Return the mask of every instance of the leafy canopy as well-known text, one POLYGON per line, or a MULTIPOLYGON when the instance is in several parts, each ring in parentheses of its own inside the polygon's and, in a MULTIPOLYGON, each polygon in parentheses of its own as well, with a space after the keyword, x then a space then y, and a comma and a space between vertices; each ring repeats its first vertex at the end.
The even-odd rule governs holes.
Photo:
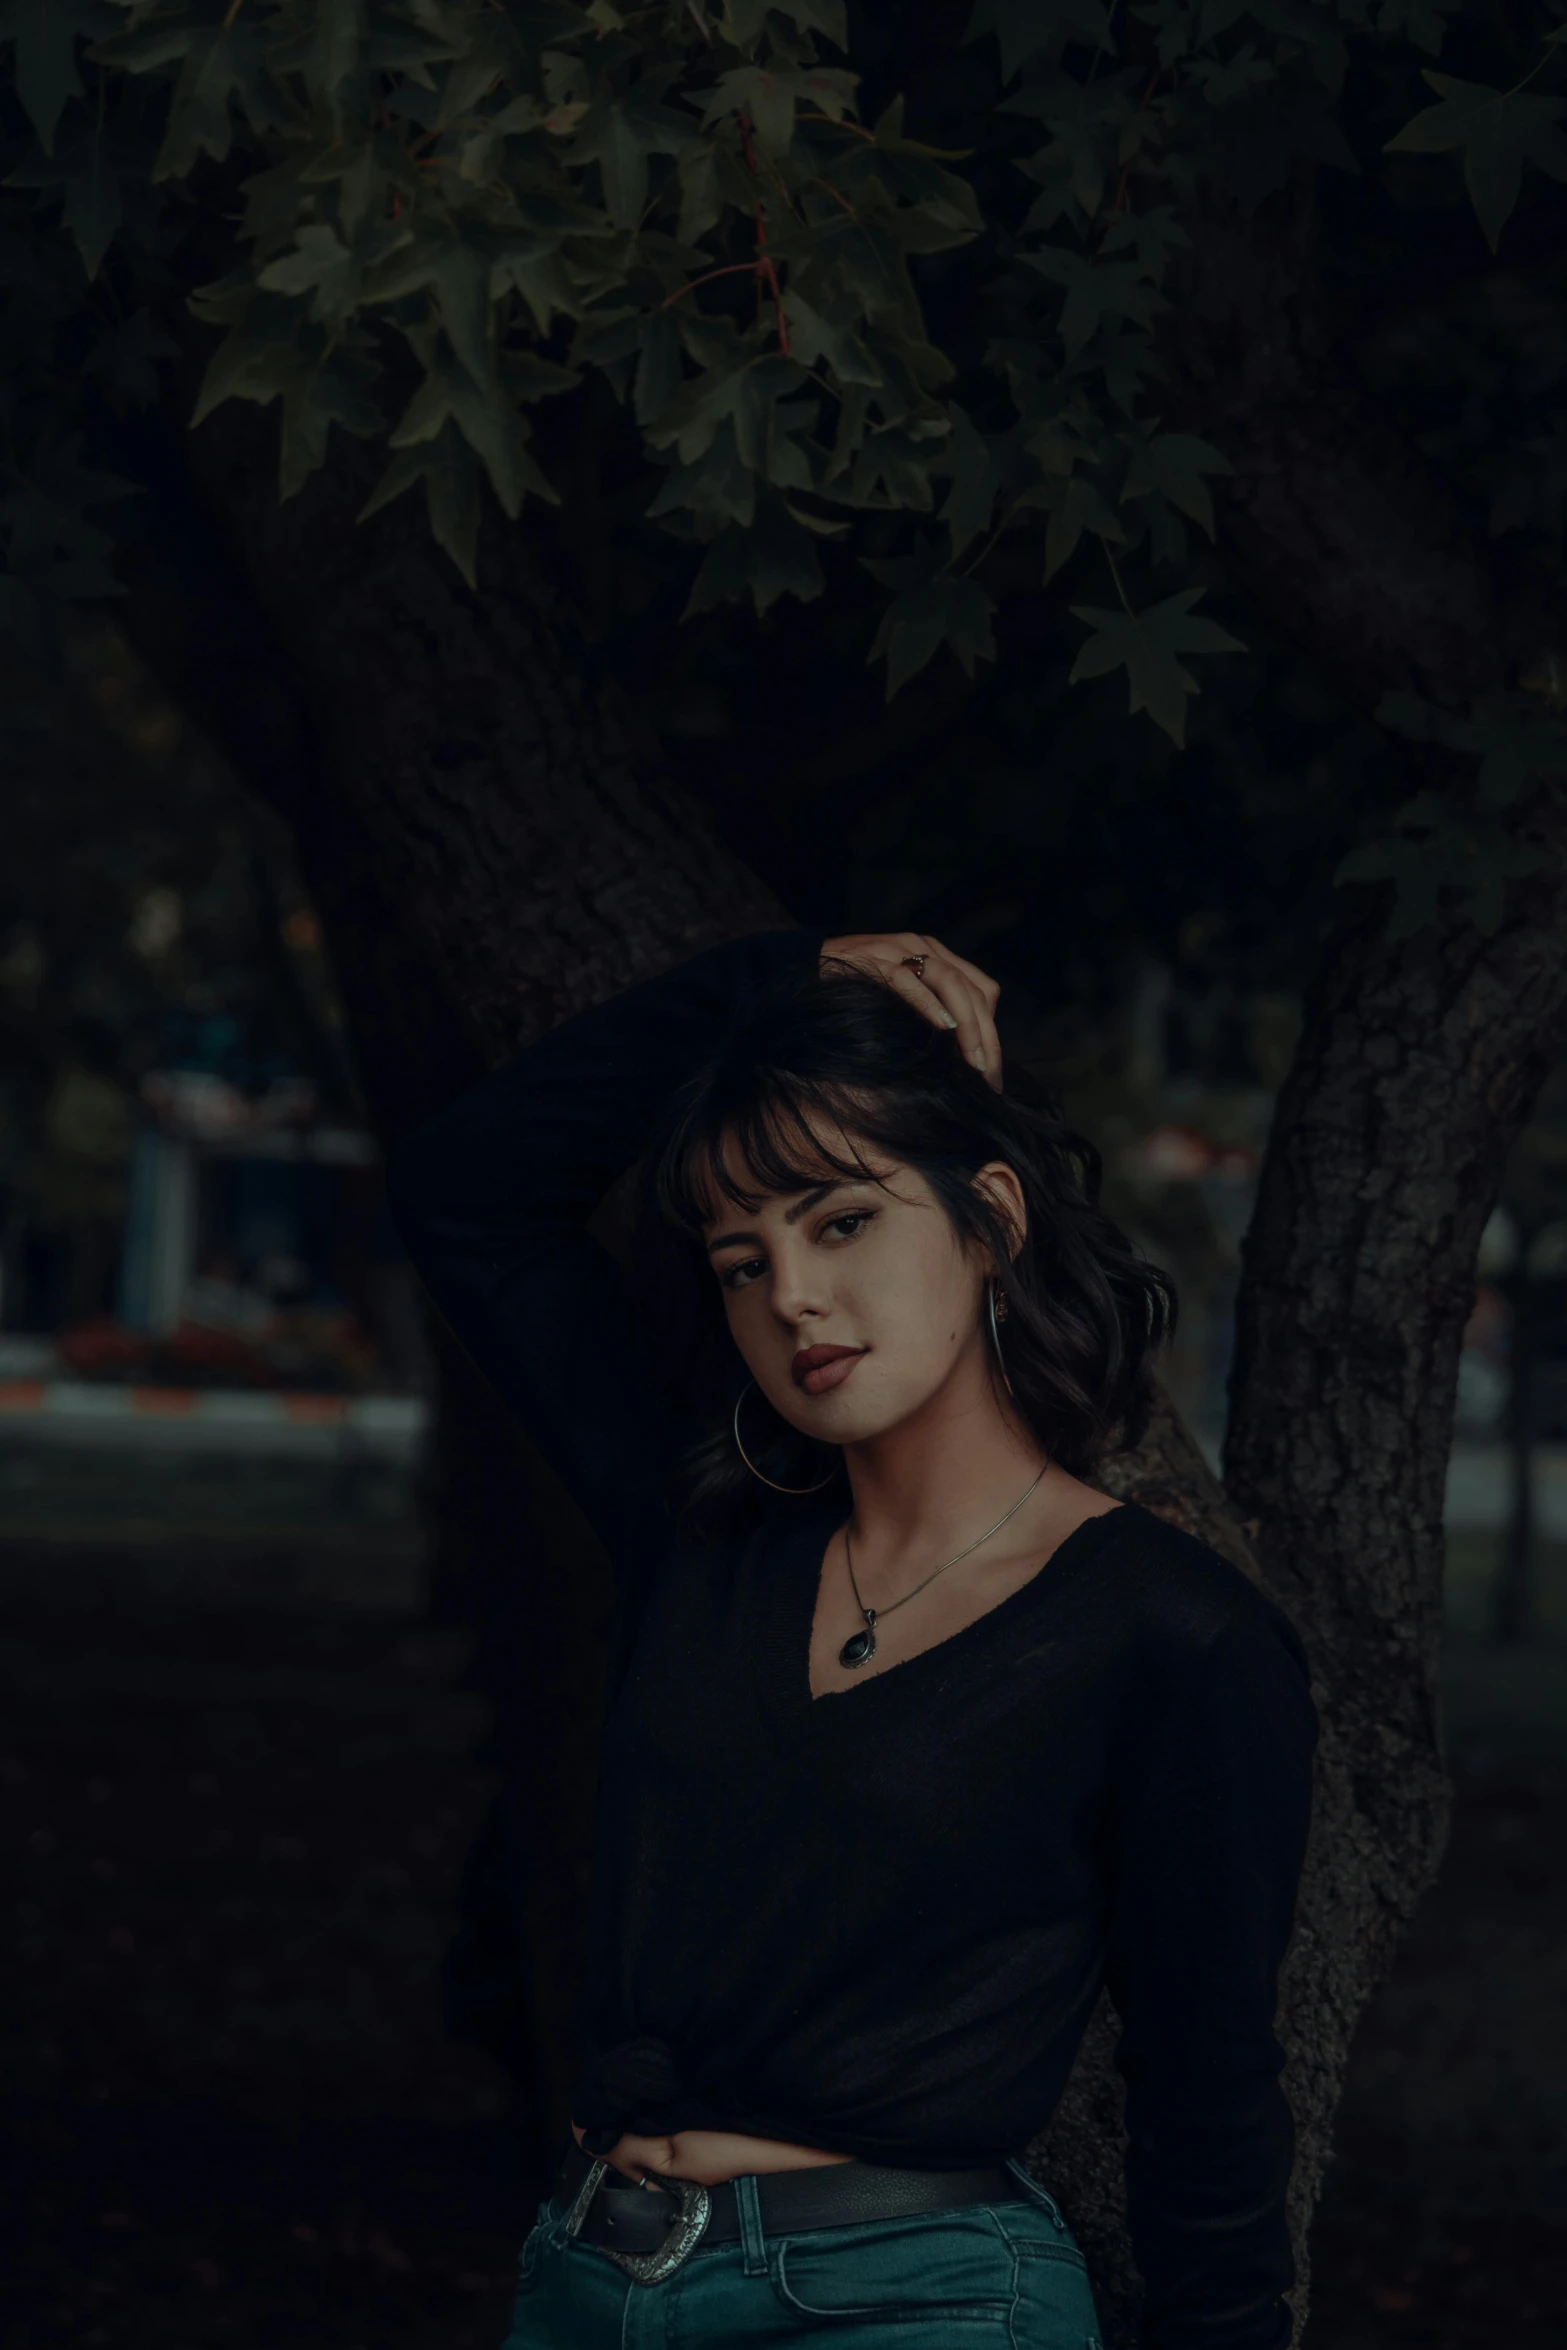
MULTIPOLYGON (((822 594, 825 564, 862 563, 886 601, 871 649, 892 693, 945 648, 967 667, 994 656, 992 617, 1002 580, 1064 581, 1083 639, 1072 677, 1126 673, 1130 703, 1181 743, 1196 660, 1244 648, 1196 606, 1216 579, 1212 484, 1229 470, 1219 449, 1164 422, 1172 399, 1160 343, 1192 207, 1211 186, 1254 208, 1304 166, 1358 167, 1345 127, 1345 80, 1357 59, 1418 95, 1421 60, 1440 54, 1458 0, 977 0, 962 62, 969 145, 945 148, 911 135, 895 92, 866 117, 842 0, 677 0, 640 8, 559 0, 1 0, 12 299, 4 313, 10 446, 0 618, 22 628, 47 596, 112 593, 107 537, 88 516, 115 487, 83 466, 68 386, 96 378, 122 398, 149 399, 182 298, 219 333, 195 414, 237 398, 280 406, 280 492, 291 496, 329 456, 334 428, 383 445, 387 466, 364 511, 421 492, 435 537, 471 584, 487 489, 505 517, 559 493, 531 446, 533 409, 600 374, 632 408, 648 464, 647 514, 691 547, 690 609, 822 594), (180 274, 190 251, 212 249, 214 190, 231 209, 219 274, 194 288, 180 274)), ((1566 101, 1534 87, 1567 35, 1550 0, 1531 69, 1507 91, 1424 69, 1436 100, 1390 140, 1395 153, 1455 156, 1493 248, 1531 171, 1567 178, 1566 101)))

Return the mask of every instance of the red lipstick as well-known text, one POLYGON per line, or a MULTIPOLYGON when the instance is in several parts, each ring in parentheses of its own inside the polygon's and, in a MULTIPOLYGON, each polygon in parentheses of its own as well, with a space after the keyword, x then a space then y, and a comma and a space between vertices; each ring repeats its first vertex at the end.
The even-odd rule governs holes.
POLYGON ((817 1344, 798 1351, 791 1362, 791 1374, 796 1385, 812 1396, 825 1393, 841 1384, 867 1349, 821 1344, 817 1344))

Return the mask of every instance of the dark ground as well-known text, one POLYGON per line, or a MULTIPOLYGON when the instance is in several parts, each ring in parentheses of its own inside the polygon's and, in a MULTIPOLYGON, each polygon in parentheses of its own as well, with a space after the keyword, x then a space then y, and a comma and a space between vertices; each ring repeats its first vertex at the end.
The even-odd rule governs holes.
MULTIPOLYGON (((0 1683, 7 1724, 3 1793, 15 1911, 11 1989, 1 2008, 7 2350, 494 2350, 504 2333, 512 2263, 532 2210, 511 2145, 503 2086, 486 2059, 443 2038, 434 1985, 458 1868, 485 1793, 478 1708, 458 1690, 459 1648, 420 1625, 414 1548, 395 1528, 307 1544, 0 1541, 0 1683)), ((1478 1554, 1470 1553, 1448 1680, 1460 1804, 1448 1864, 1360 2038, 1337 2164, 1320 2228, 1311 2350, 1558 2350, 1567 2306, 1567 1647, 1555 1632, 1519 1651, 1496 1651, 1472 1634, 1478 1554)))

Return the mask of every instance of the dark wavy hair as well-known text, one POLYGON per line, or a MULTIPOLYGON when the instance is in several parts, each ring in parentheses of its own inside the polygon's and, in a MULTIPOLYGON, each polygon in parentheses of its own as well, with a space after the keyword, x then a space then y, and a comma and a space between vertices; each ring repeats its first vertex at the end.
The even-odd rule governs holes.
MULTIPOLYGON (((1013 1404, 1048 1455, 1072 1472, 1085 1475, 1112 1444, 1134 1442, 1148 1419, 1154 1354, 1175 1327, 1176 1301, 1167 1275, 1144 1259, 1098 1204, 1102 1164, 1095 1148, 1067 1125, 1053 1093, 1033 1074, 1010 1064, 999 1095, 964 1058, 951 1031, 936 1028, 891 988, 844 965, 840 975, 811 975, 769 994, 735 1023, 720 1052, 674 1095, 644 1167, 637 1257, 662 1334, 675 1342, 704 1430, 677 1472, 672 1499, 681 1517, 705 1530, 731 1529, 768 1495, 739 1459, 731 1434, 734 1404, 746 1381, 700 1237, 720 1198, 750 1213, 766 1193, 799 1191, 833 1178, 876 1179, 876 1164, 909 1166, 924 1176, 962 1241, 990 1249, 1008 1305, 1001 1336, 1013 1404), (971 1180, 981 1166, 999 1159, 1016 1171, 1026 1203, 1027 1233, 1016 1253, 1004 1214, 971 1180)), ((843 1473, 841 1450, 802 1436, 757 1394, 746 1399, 746 1450, 779 1485, 805 1487, 843 1473)))

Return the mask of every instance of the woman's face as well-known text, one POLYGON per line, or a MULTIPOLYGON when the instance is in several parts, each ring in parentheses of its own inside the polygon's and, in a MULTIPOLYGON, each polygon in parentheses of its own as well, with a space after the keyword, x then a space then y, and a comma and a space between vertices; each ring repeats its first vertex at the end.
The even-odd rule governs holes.
MULTIPOLYGON (((873 1439, 937 1404, 968 1408, 989 1397, 988 1336, 981 1319, 990 1261, 978 1247, 964 1245, 926 1179, 910 1167, 882 1164, 866 1145, 856 1144, 880 1180, 830 1180, 808 1190, 766 1195, 753 1211, 720 1202, 703 1235, 735 1343, 758 1386, 782 1417, 801 1432, 840 1445, 873 1439)), ((1022 1198, 1014 1171, 1000 1163, 976 1175, 1022 1233, 1022 1198)))

